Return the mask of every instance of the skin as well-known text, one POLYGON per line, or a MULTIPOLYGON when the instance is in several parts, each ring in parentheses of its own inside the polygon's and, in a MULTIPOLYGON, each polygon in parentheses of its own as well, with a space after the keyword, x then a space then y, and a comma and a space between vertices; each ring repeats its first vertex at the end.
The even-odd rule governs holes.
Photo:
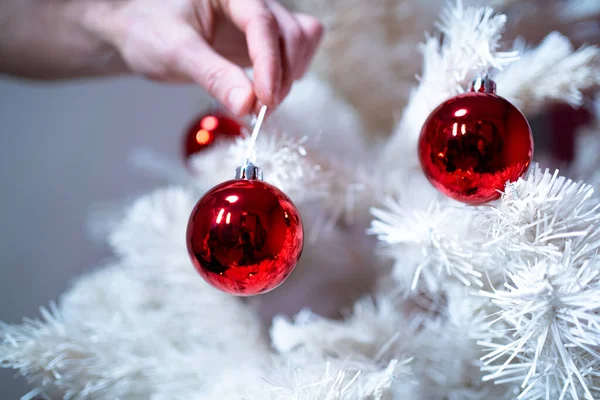
POLYGON ((154 80, 170 82, 193 82, 199 84, 234 113, 241 116, 256 110, 263 104, 274 108, 287 95, 294 81, 305 73, 322 36, 322 26, 316 18, 308 15, 290 12, 274 0, 3 0, 0 4, 0 73, 35 79, 58 79, 125 74, 139 74, 154 80), (244 71, 243 67, 253 67, 252 81, 244 71))

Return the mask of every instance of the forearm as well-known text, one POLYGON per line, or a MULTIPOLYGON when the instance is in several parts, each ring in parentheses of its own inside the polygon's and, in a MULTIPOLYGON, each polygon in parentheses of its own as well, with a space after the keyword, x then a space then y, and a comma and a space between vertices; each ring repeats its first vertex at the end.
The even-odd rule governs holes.
POLYGON ((126 71, 125 65, 115 50, 98 33, 96 27, 104 14, 103 10, 109 7, 109 3, 93 0, 3 0, 0 4, 0 72, 29 78, 46 79, 53 79, 105 75, 122 73, 126 71))

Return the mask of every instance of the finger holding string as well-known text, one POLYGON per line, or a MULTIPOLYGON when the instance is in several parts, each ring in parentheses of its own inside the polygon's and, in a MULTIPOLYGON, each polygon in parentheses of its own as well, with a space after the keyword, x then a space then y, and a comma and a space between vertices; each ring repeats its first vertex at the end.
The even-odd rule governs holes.
POLYGON ((280 36, 279 26, 273 13, 264 0, 231 0, 219 2, 221 10, 246 36, 248 51, 253 68, 253 86, 257 99, 257 105, 266 105, 274 107, 279 103, 283 72, 282 57, 279 40, 280 36))

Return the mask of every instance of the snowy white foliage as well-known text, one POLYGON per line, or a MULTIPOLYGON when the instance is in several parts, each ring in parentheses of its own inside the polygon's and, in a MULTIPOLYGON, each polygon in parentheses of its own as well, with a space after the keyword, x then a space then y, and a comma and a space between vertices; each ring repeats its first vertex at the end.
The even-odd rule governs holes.
POLYGON ((520 49, 520 59, 501 71, 494 77, 498 87, 498 94, 508 99, 520 108, 523 112, 532 114, 539 111, 548 100, 557 100, 565 102, 573 106, 580 106, 583 102, 582 89, 600 84, 600 48, 593 46, 584 46, 579 49, 575 50, 567 38, 557 32, 552 32, 534 49, 525 49, 522 43, 516 46, 520 49))
MULTIPOLYGON (((265 134, 258 136, 254 158, 254 163, 263 169, 265 181, 279 188, 286 193, 296 202, 302 202, 326 196, 329 179, 323 173, 319 164, 309 158, 305 147, 308 137, 295 138, 283 133, 265 134)), ((222 142, 196 155, 190 160, 192 169, 195 176, 194 182, 202 191, 206 191, 217 184, 234 178, 236 168, 243 163, 250 137, 240 138, 232 145, 222 142)))
MULTIPOLYGON (((339 76, 357 76, 343 91, 312 76, 298 85, 257 140, 255 159, 268 181, 286 192, 301 208, 307 236, 302 262, 284 286, 262 297, 242 300, 217 291, 197 277, 185 249, 185 232, 189 214, 198 198, 213 185, 232 178, 247 151, 248 137, 232 143, 220 142, 193 158, 190 172, 150 152, 137 153, 134 162, 148 171, 164 176, 173 186, 155 191, 133 202, 123 215, 111 214, 107 239, 116 257, 110 264, 78 280, 59 302, 42 311, 42 318, 17 325, 0 325, 0 366, 16 369, 35 387, 25 398, 40 396, 78 400, 90 399, 329 400, 380 400, 587 399, 600 398, 600 204, 594 187, 600 180, 579 183, 533 165, 524 177, 507 185, 500 200, 477 208, 447 200, 430 187, 420 170, 415 149, 422 122, 440 102, 465 90, 471 78, 486 71, 496 77, 499 92, 531 113, 553 100, 581 105, 583 93, 599 84, 598 48, 587 45, 575 51, 567 38, 552 32, 536 47, 517 46, 507 52, 501 37, 508 19, 487 7, 468 7, 459 2, 444 9, 436 35, 428 35, 421 47, 423 63, 418 83, 391 137, 384 144, 364 137, 369 127, 354 108, 379 92, 362 93, 360 101, 340 97, 361 87, 357 63, 344 65, 339 76), (315 303, 328 303, 288 316, 271 314, 315 303), (299 295, 291 301, 285 293, 299 295)), ((329 15, 327 23, 334 27, 350 22, 357 24, 366 15, 383 22, 389 3, 336 2, 340 14, 329 15)), ((376 37, 378 46, 389 38, 382 26, 365 24, 369 35, 360 35, 346 51, 355 55, 381 54, 367 38, 376 37)), ((408 89, 393 97, 392 93, 403 84, 392 80, 394 68, 369 61, 386 101, 409 97, 408 89)), ((563 19, 580 19, 596 10, 592 4, 569 5, 563 19)), ((393 17, 408 21, 418 7, 401 0, 393 7, 393 17)), ((414 61, 403 41, 388 54, 395 61, 414 61)), ((597 168, 575 163, 570 175, 594 178, 597 168)), ((588 149, 598 149, 598 138, 587 135, 588 149)), ((348 44, 338 31, 333 37, 342 48, 348 44)), ((511 1, 496 1, 498 6, 509 7, 511 1)))
POLYGON ((537 394, 531 397, 530 391, 551 393, 549 398, 563 398, 566 392, 573 398, 596 398, 600 393, 599 369, 600 365, 600 264, 595 255, 579 263, 568 243, 562 260, 554 261, 545 259, 532 265, 512 265, 503 289, 485 293, 500 310, 496 317, 498 337, 479 343, 489 351, 482 359, 488 367, 483 368, 489 373, 483 379, 499 382, 515 382, 520 384, 523 390, 519 398, 538 398, 537 394))
POLYGON ((489 240, 485 245, 489 247, 494 246, 507 255, 561 257, 568 242, 575 251, 574 258, 586 257, 595 252, 600 245, 598 241, 599 235, 600 214, 598 210, 600 206, 593 196, 594 188, 582 182, 575 182, 558 175, 558 170, 552 174, 547 170, 542 172, 537 166, 533 166, 525 177, 515 182, 507 184, 504 196, 497 207, 485 209, 485 214, 489 223, 489 240))
POLYGON ((332 157, 343 157, 349 153, 359 155, 364 151, 366 139, 361 135, 364 130, 363 123, 356 113, 352 106, 339 96, 329 84, 312 74, 308 74, 300 80, 295 82, 292 90, 268 122, 277 129, 287 132, 296 137, 309 136, 311 147, 317 146, 328 149, 327 161, 332 157), (302 112, 298 112, 301 108, 302 112))
POLYGON ((507 277, 502 285, 481 294, 491 299, 495 309, 488 338, 479 343, 489 351, 482 359, 486 363, 484 380, 519 383, 523 390, 518 398, 535 399, 544 394, 546 398, 596 398, 599 393, 597 370, 600 366, 600 265, 597 255, 600 244, 600 206, 590 185, 577 183, 534 167, 526 177, 508 185, 499 205, 487 211, 490 243, 501 252, 507 277))
POLYGON ((160 267, 170 264, 180 264, 189 262, 186 252, 185 243, 185 232, 190 214, 197 200, 191 191, 180 188, 159 190, 147 197, 134 203, 122 221, 108 237, 108 242, 113 246, 115 253, 121 256, 125 261, 134 265, 144 264, 160 267))
POLYGON ((406 207, 391 198, 386 198, 382 203, 385 209, 373 208, 372 213, 376 219, 372 222, 369 232, 376 235, 384 246, 383 250, 396 260, 393 275, 400 284, 410 282, 409 292, 419 289, 437 293, 446 278, 452 277, 466 285, 482 286, 482 272, 477 269, 488 264, 489 252, 481 250, 482 238, 472 229, 473 219, 477 217, 477 213, 469 207, 435 201, 424 208, 406 207))
POLYGON ((481 293, 492 300, 489 336, 479 342, 489 352, 481 359, 486 363, 484 379, 500 383, 512 382, 521 385, 522 391, 518 398, 532 399, 543 398, 590 398, 597 389, 598 381, 594 371, 600 361, 598 349, 600 336, 598 321, 598 279, 600 267, 596 259, 598 249, 599 205, 589 185, 574 182, 534 166, 526 177, 507 185, 505 193, 497 206, 487 208, 484 213, 489 241, 484 248, 497 253, 495 265, 505 271, 505 279, 494 281, 496 287, 481 293))

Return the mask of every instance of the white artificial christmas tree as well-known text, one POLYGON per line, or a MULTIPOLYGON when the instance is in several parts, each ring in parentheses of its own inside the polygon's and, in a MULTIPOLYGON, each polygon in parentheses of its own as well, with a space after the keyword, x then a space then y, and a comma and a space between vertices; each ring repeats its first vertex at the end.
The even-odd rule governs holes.
MULTIPOLYGON (((196 273, 186 252, 185 233, 189 215, 199 196, 216 184, 232 178, 250 139, 218 144, 194 157, 191 173, 164 164, 143 152, 137 162, 167 174, 172 185, 144 196, 131 205, 119 223, 110 225, 108 240, 116 256, 110 264, 78 280, 57 304, 42 310, 42 320, 27 320, 19 326, 0 325, 0 365, 18 370, 36 388, 26 396, 73 399, 291 399, 600 399, 600 201, 594 191, 600 164, 597 154, 576 161, 568 172, 575 178, 590 178, 589 184, 573 181, 533 164, 525 176, 507 185, 500 200, 478 207, 462 205, 439 194, 424 178, 416 152, 420 128, 431 111, 444 100, 464 91, 472 78, 488 70, 498 85, 498 92, 529 114, 556 100, 581 105, 584 91, 600 85, 600 51, 593 45, 574 50, 567 37, 552 32, 534 49, 521 44, 502 52, 501 37, 508 19, 489 8, 464 7, 459 3, 446 7, 438 27, 443 35, 428 36, 422 46, 423 70, 393 134, 385 141, 369 141, 357 111, 328 84, 312 75, 300 82, 257 140, 256 162, 265 172, 265 180, 281 189, 296 203, 304 219, 306 242, 300 265, 287 283, 267 295, 244 300, 220 292, 206 284, 196 273), (305 308, 292 317, 277 314, 287 310, 276 307, 288 295, 305 308)), ((582 138, 582 148, 600 144, 598 124, 582 138)), ((581 15, 585 11, 572 6, 564 15, 581 15)))

